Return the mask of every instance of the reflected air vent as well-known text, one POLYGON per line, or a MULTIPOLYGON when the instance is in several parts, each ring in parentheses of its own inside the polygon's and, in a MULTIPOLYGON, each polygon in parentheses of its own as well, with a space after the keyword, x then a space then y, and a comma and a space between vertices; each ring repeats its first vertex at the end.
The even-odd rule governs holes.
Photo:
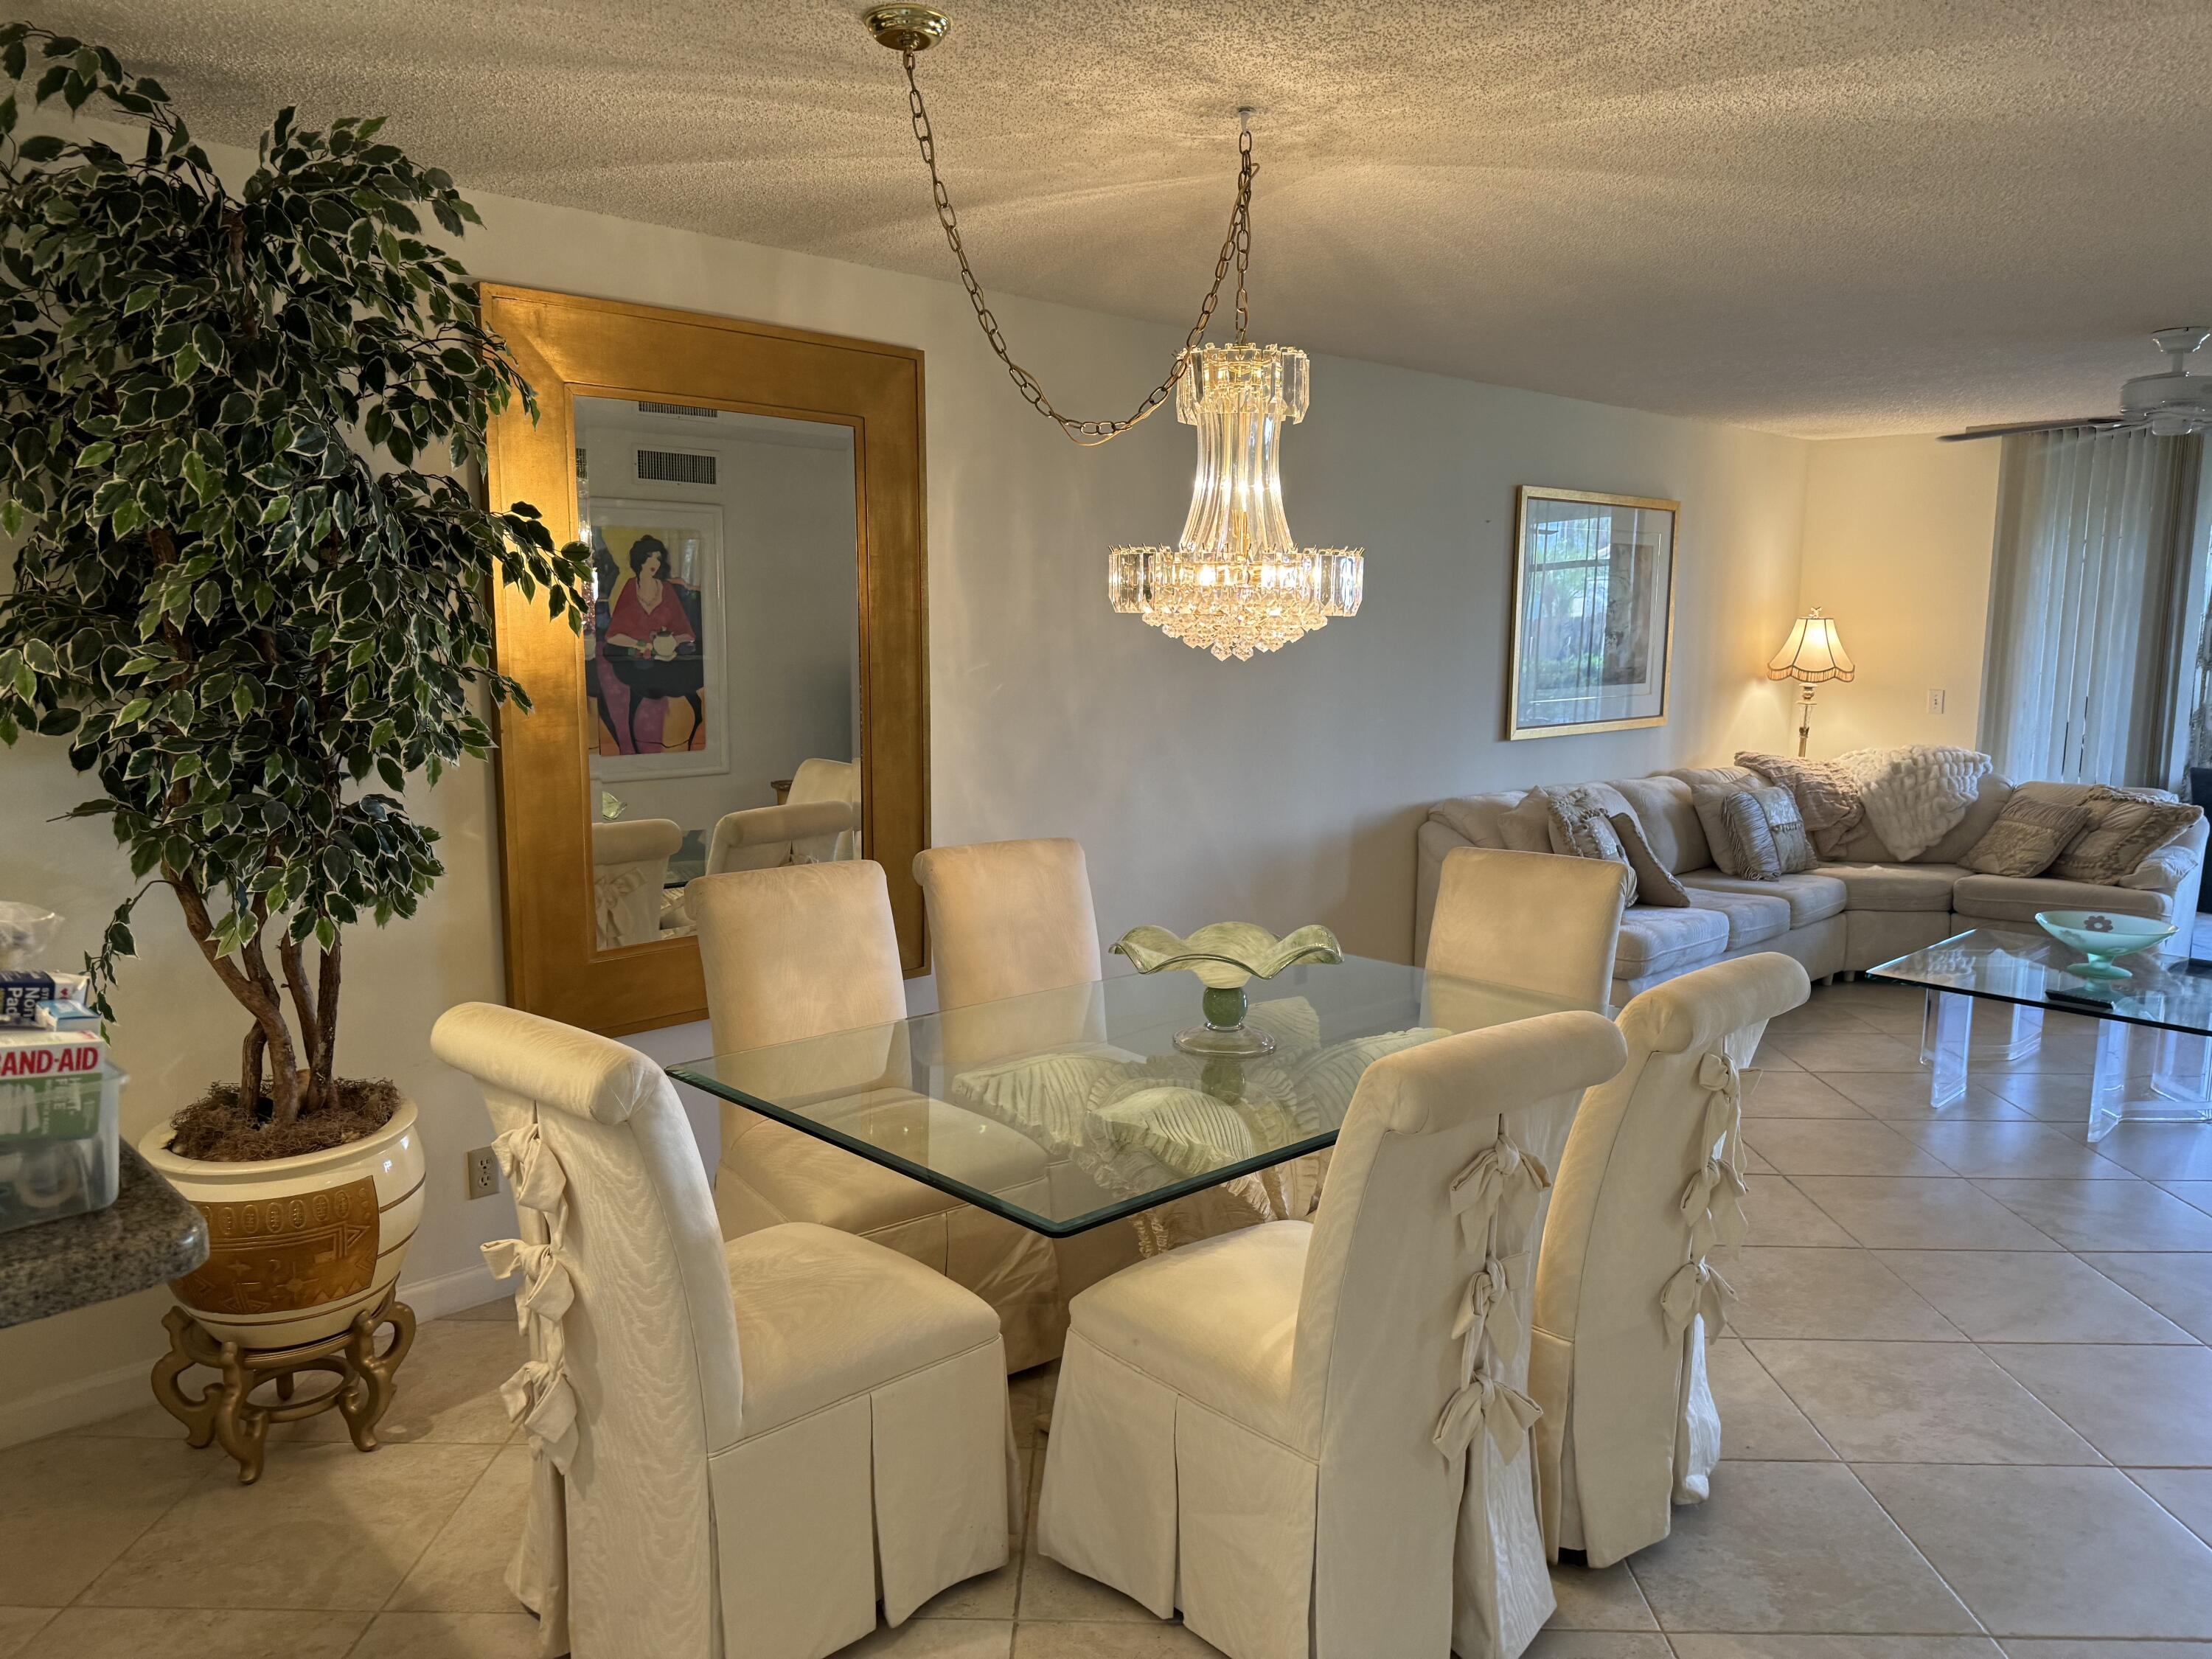
POLYGON ((712 455, 641 449, 637 452, 637 476, 640 480, 711 485, 717 483, 716 458, 712 455))
POLYGON ((586 482, 587 477, 586 449, 580 447, 574 450, 574 459, 576 477, 580 483, 586 482))
POLYGON ((718 419, 720 412, 717 410, 659 402, 639 401, 635 406, 641 413, 709 419, 718 419))

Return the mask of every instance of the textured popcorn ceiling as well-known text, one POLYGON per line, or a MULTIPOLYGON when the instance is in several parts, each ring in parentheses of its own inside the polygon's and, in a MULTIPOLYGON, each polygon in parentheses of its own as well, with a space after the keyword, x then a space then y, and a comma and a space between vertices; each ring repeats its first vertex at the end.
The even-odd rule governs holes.
MULTIPOLYGON (((953 36, 921 60, 948 178, 986 288, 1182 324, 1195 312, 1231 200, 1235 106, 1260 108, 1254 331, 1261 338, 1547 392, 1810 435, 1942 430, 1960 423, 2108 410, 2122 378, 2157 366, 2143 331, 2212 318, 2212 0, 1279 0, 952 1, 953 36)), ((951 272, 909 134, 896 58, 866 39, 851 0, 59 0, 40 20, 106 42, 165 81, 205 135, 247 143, 277 103, 295 100, 308 118, 385 111, 392 137, 471 186, 940 277, 951 272)), ((1124 386, 1051 387, 1079 413, 1117 412, 1155 369, 1148 363, 1124 386)))

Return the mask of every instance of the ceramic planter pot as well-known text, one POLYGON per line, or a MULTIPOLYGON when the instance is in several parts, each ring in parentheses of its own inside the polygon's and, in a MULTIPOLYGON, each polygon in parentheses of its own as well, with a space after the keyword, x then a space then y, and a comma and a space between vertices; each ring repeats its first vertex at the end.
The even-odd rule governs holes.
POLYGON ((144 1158, 203 1212, 208 1222, 210 1255, 202 1268, 171 1285, 176 1297, 212 1335, 258 1351, 295 1346, 340 1334, 361 1310, 376 1305, 398 1278, 421 1216, 426 1170, 414 1103, 404 1101, 384 1127, 356 1142, 290 1158, 250 1163, 216 1163, 183 1158, 167 1150, 171 1129, 162 1123, 138 1143, 144 1158))

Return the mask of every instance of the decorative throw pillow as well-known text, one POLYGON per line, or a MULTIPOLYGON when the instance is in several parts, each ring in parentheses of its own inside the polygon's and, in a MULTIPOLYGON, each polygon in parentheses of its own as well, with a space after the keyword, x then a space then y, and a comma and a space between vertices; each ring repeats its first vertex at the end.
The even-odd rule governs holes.
POLYGON ((1746 791, 1756 799, 1764 812, 1776 848, 1779 873, 1799 873, 1814 869, 1818 860, 1795 795, 1787 787, 1753 787, 1746 791))
POLYGON ((2148 854, 2195 823, 2201 809, 2171 801, 2160 792, 2124 789, 2101 785, 2094 787, 2081 804, 2091 813, 2091 823, 2065 847, 2048 872, 2056 878, 2098 884, 2115 884, 2133 871, 2148 854))
POLYGON ((1686 908, 1692 903, 1687 890, 1671 871, 1655 855, 1639 820, 1632 813, 1613 813, 1608 820, 1635 877, 1635 893, 1643 903, 1661 907, 1686 908))
POLYGON ((1577 805, 1555 799, 1551 805, 1551 824, 1555 848, 1568 855, 1618 863, 1628 871, 1627 890, 1623 902, 1631 906, 1637 902, 1638 873, 1608 817, 1597 808, 1577 805))
POLYGON ((1794 798, 1787 789, 1771 785, 1750 784, 1729 787, 1703 787, 1692 790, 1692 801, 1706 834, 1715 863, 1726 875, 1765 881, 1814 868, 1818 862, 1794 798))
POLYGON ((2079 834, 2091 824, 2093 814, 2087 806, 2031 799, 2015 793, 2006 803, 1994 823, 1960 860, 1965 868, 1981 873, 2029 878, 2042 874, 2079 834))
POLYGON ((1693 790, 1692 801, 1707 837, 1716 865, 1725 875, 1759 880, 1777 880, 1782 872, 1779 854, 1765 808, 1749 787, 1720 788, 1707 787, 1693 790))

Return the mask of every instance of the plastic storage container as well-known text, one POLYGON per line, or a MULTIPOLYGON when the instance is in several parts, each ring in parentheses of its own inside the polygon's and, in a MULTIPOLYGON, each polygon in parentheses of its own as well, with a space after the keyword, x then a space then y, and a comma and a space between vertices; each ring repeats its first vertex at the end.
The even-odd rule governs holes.
POLYGON ((86 1035, 42 1030, 0 1030, 0 1232, 105 1208, 115 1201, 118 1179, 118 1095, 125 1075, 107 1060, 104 1044, 86 1035))

